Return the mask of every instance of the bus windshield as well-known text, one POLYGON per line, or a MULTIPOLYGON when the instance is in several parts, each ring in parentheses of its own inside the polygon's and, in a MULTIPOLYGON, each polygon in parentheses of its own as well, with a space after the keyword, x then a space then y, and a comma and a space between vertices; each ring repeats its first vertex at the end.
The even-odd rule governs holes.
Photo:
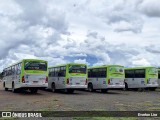
POLYGON ((121 73, 119 74, 124 74, 124 68, 122 67, 110 67, 109 69, 110 73, 115 74, 119 73, 117 74, 121 73))
POLYGON ((149 68, 148 73, 151 74, 157 74, 158 72, 159 71, 155 68, 149 68))
POLYGON ((45 62, 31 61, 27 61, 26 63, 25 61, 24 69, 27 70, 41 70, 46 71, 47 69, 47 63, 45 62))
POLYGON ((86 74, 86 66, 84 65, 70 65, 69 68, 69 73, 82 73, 86 74))

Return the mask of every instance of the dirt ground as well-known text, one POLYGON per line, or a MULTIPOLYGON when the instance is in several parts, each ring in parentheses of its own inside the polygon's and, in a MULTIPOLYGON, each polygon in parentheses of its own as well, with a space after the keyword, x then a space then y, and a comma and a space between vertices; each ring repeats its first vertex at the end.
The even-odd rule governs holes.
POLYGON ((145 111, 143 110, 150 111, 160 111, 160 90, 158 89, 155 91, 146 91, 142 92, 136 91, 111 90, 108 91, 108 93, 104 93, 96 92, 91 93, 86 91, 74 91, 76 92, 72 94, 68 94, 61 92, 57 93, 53 93, 49 91, 39 90, 37 94, 32 94, 28 92, 17 93, 13 93, 10 91, 4 91, 3 87, 2 86, 2 82, 0 82, 0 110, 3 111, 33 111, 31 110, 40 111, 57 111, 61 110, 70 111, 97 110, 116 111, 145 111))

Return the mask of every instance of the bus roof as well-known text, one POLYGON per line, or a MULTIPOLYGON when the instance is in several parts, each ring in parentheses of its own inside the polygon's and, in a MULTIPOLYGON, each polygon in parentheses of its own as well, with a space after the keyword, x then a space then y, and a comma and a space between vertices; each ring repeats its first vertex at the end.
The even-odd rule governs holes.
POLYGON ((40 62, 44 61, 48 62, 46 60, 36 59, 22 59, 22 60, 13 64, 8 66, 9 67, 3 68, 5 69, 15 65, 21 63, 21 62, 26 60, 31 61, 42 61, 40 62))
POLYGON ((51 66, 47 68, 52 68, 57 67, 70 65, 86 65, 87 67, 87 64, 75 63, 65 63, 67 64, 62 64, 54 66, 51 66))
POLYGON ((130 70, 141 69, 154 68, 156 67, 150 66, 145 66, 147 67, 143 66, 145 67, 137 67, 129 68, 125 68, 125 70, 130 70))
POLYGON ((103 68, 112 67, 125 67, 121 65, 103 65, 101 66, 94 66, 87 69, 99 68, 103 68))

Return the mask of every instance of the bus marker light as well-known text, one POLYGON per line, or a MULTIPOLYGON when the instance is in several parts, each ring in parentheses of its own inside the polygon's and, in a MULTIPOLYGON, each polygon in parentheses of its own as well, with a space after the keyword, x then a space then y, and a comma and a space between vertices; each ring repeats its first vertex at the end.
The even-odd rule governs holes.
POLYGON ((67 84, 69 84, 69 79, 67 79, 67 84))
POLYGON ((89 80, 86 79, 85 85, 87 85, 87 81, 89 80))
POLYGON ((46 76, 45 84, 46 83, 48 83, 48 77, 46 76))
POLYGON ((23 75, 22 78, 22 83, 25 83, 25 79, 23 75))
POLYGON ((108 84, 110 84, 110 78, 108 81, 108 84))

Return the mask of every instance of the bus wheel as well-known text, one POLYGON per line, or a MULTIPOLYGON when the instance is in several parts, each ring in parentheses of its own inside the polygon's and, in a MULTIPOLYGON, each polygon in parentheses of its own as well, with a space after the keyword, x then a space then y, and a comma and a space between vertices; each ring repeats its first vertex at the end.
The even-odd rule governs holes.
POLYGON ((67 93, 71 93, 69 94, 74 93, 74 89, 67 89, 67 93))
POLYGON ((156 89, 154 86, 153 88, 149 88, 150 91, 155 91, 156 89))
POLYGON ((88 86, 88 90, 89 92, 93 92, 94 90, 93 91, 93 87, 92 83, 89 83, 88 86))
POLYGON ((144 90, 144 88, 139 88, 138 91, 143 92, 144 90))
POLYGON ((52 92, 56 92, 55 83, 52 83, 52 92))
POLYGON ((5 87, 5 83, 4 81, 3 86, 6 92, 7 90, 8 92, 8 88, 5 87))
POLYGON ((38 89, 36 88, 30 89, 30 92, 33 93, 37 93, 38 91, 38 89))
POLYGON ((15 93, 18 91, 15 89, 15 85, 16 84, 12 83, 12 92, 15 93))
POLYGON ((128 89, 128 85, 129 84, 125 83, 125 88, 123 89, 127 91, 128 89))
POLYGON ((101 92, 104 93, 108 92, 108 89, 101 89, 101 92))

